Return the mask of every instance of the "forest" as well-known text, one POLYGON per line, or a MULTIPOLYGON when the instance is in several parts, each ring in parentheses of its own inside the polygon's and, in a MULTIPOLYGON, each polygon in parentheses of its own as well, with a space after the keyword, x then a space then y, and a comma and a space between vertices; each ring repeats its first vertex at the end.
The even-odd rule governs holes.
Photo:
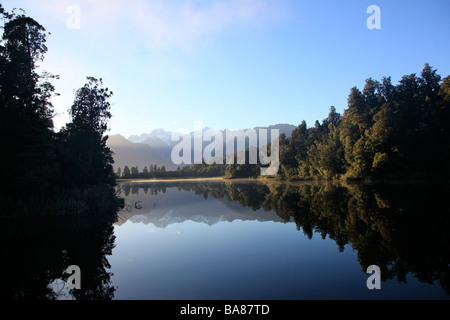
POLYGON ((117 179, 158 179, 181 178, 210 177, 223 177, 226 173, 227 166, 220 164, 214 164, 210 165, 202 164, 197 164, 190 166, 179 166, 175 171, 167 171, 164 165, 160 166, 150 164, 149 167, 145 166, 141 172, 138 166, 124 166, 123 170, 119 167, 115 174, 117 179))
MULTIPOLYGON (((280 168, 275 178, 293 180, 344 180, 449 179, 450 147, 450 75, 443 79, 428 63, 424 67, 419 77, 416 73, 403 76, 397 85, 392 84, 391 77, 383 77, 381 82, 368 77, 362 92, 356 87, 351 88, 347 107, 342 115, 337 112, 335 107, 331 107, 327 118, 317 122, 310 128, 303 120, 288 138, 282 134, 279 143, 280 168)), ((240 164, 221 164, 184 166, 174 171, 149 170, 145 168, 141 173, 137 167, 120 169, 116 173, 116 178, 148 178, 201 177, 222 176, 230 178, 258 177, 260 165, 240 164)))
POLYGON ((24 14, 8 13, 0 4, 0 14, 4 23, 2 39, 0 46, 0 134, 3 142, 0 162, 3 169, 0 173, 0 202, 3 208, 2 215, 18 216, 31 214, 56 215, 71 215, 114 207, 120 204, 114 193, 115 178, 112 167, 113 161, 112 152, 106 145, 107 122, 111 117, 109 99, 113 94, 108 88, 104 88, 102 79, 87 76, 85 85, 76 90, 74 101, 69 110, 71 122, 56 132, 53 122, 54 111, 51 98, 57 94, 52 83, 59 76, 44 72, 38 73, 38 64, 43 61, 47 50, 46 39, 49 34, 41 24, 24 14))
MULTIPOLYGON (((51 98, 58 95, 52 82, 60 76, 37 70, 47 51, 46 40, 49 34, 41 24, 24 14, 8 13, 0 4, 0 13, 3 23, 3 33, 0 45, 0 134, 3 139, 3 148, 0 158, 1 167, 0 174, 1 203, 6 212, 15 215, 29 214, 39 207, 43 214, 75 214, 121 205, 114 191, 115 179, 210 177, 241 178, 258 177, 261 165, 239 164, 206 164, 180 167, 173 172, 151 164, 140 171, 138 167, 128 166, 113 172, 113 154, 106 144, 108 125, 111 116, 109 100, 114 93, 104 86, 102 79, 86 76, 86 83, 76 91, 73 103, 68 111, 71 121, 56 132, 53 121, 54 112, 51 98)), ((450 76, 443 78, 428 63, 419 74, 413 73, 402 77, 398 84, 393 84, 390 77, 383 77, 380 81, 368 78, 362 91, 355 87, 351 88, 347 107, 341 115, 331 106, 328 117, 310 127, 303 120, 288 138, 282 134, 279 141, 280 168, 275 178, 291 180, 378 180, 401 179, 449 179, 450 147, 450 76)))
POLYGON ((290 138, 282 138, 280 142, 280 156, 281 168, 279 175, 286 178, 353 179, 423 179, 448 178, 450 173, 448 165, 450 158, 450 75, 443 79, 429 64, 425 64, 420 76, 413 74, 403 76, 397 85, 393 85, 390 77, 384 77, 380 82, 368 77, 362 92, 356 87, 351 88, 348 100, 348 106, 341 116, 332 106, 327 118, 320 122, 316 121, 313 127, 308 127, 304 121, 294 130, 290 138))

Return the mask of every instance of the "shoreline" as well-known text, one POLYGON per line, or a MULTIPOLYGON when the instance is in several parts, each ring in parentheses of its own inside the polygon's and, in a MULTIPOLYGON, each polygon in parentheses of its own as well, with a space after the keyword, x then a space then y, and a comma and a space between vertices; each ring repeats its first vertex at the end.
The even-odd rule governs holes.
POLYGON ((191 182, 212 181, 223 181, 230 180, 232 179, 227 179, 223 177, 217 177, 205 178, 199 177, 201 178, 182 178, 174 179, 176 178, 160 179, 116 179, 117 182, 184 182, 182 181, 191 182))
POLYGON ((406 183, 411 184, 449 183, 449 179, 409 179, 363 180, 338 179, 324 180, 317 179, 305 180, 282 179, 266 178, 236 178, 214 177, 193 177, 191 178, 176 178, 160 179, 162 178, 154 179, 116 179, 116 183, 127 182, 137 183, 168 182, 240 182, 248 182, 277 183, 300 184, 322 184, 326 183, 331 184, 343 184, 347 185, 358 184, 365 184, 369 185, 380 184, 402 184, 406 183))

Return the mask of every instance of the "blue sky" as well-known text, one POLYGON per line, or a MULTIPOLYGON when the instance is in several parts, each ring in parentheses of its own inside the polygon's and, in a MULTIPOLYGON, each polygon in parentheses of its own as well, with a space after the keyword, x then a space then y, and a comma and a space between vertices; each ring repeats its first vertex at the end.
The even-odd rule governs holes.
POLYGON ((443 76, 450 75, 450 0, 415 1, 355 0, 214 0, 210 1, 202 0, 64 0, 20 1, 10 0, 3 4, 9 12, 15 7, 22 8, 50 32, 47 44, 49 50, 41 68, 62 77, 54 83, 60 96, 54 99, 56 129, 69 121, 67 114, 74 97, 74 90, 82 86, 86 76, 103 78, 105 85, 114 92, 109 134, 120 133, 125 136, 147 132, 160 127, 170 130, 194 130, 194 121, 202 121, 204 126, 219 129, 242 129, 279 123, 299 124, 304 118, 311 127, 318 120, 325 119, 332 104, 341 114, 346 107, 348 94, 353 86, 362 89, 367 78, 379 80, 384 76, 391 76, 394 84, 405 74, 420 73, 425 63, 429 63, 443 76), (377 5, 381 12, 381 29, 367 29, 366 21, 371 15, 366 12, 369 5, 377 5))

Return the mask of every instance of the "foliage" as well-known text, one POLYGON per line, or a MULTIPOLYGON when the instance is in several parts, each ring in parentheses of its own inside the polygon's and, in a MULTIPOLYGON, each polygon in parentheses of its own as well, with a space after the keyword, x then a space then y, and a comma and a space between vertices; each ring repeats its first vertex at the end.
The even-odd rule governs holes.
POLYGON ((0 46, 0 136, 4 137, 3 149, 0 155, 0 162, 3 169, 0 173, 0 180, 9 184, 2 183, 1 188, 2 192, 24 190, 36 191, 50 184, 55 168, 53 137, 52 106, 49 100, 53 93, 54 88, 47 80, 54 77, 46 73, 40 75, 35 72, 38 62, 43 60, 43 57, 47 50, 45 43, 47 34, 44 27, 31 18, 21 15, 14 18, 2 10, 6 21, 0 46))
POLYGON ((3 17, 4 23, 2 40, 0 44, 0 136, 4 138, 3 149, 0 155, 0 162, 3 168, 0 172, 0 190, 2 194, 1 203, 9 209, 2 216, 33 214, 42 211, 51 214, 79 214, 83 208, 88 211, 102 203, 117 206, 115 195, 111 192, 115 183, 112 167, 113 160, 111 151, 106 145, 107 122, 111 117, 109 99, 113 93, 102 87, 102 81, 89 76, 85 85, 76 92, 75 100, 69 112, 72 121, 58 133, 53 130, 53 107, 50 100, 56 93, 53 85, 49 80, 59 78, 44 71, 41 75, 36 72, 39 62, 43 61, 47 48, 45 44, 47 35, 45 28, 33 19, 24 15, 8 14, 0 4, 0 13, 3 17), (68 206, 61 206, 64 202, 68 206))
MULTIPOLYGON (((420 76, 414 74, 403 76, 398 85, 392 85, 390 77, 384 77, 381 82, 368 78, 362 92, 356 86, 350 90, 347 108, 341 116, 332 105, 328 117, 321 122, 316 121, 313 127, 308 127, 304 120, 293 132, 289 138, 282 134, 279 140, 279 150, 280 166, 277 177, 284 179, 303 180, 319 179, 324 180, 349 179, 365 180, 384 179, 445 179, 450 177, 450 169, 447 164, 450 163, 450 76, 443 79, 430 65, 425 64, 420 76)), ((226 169, 218 169, 216 165, 209 167, 206 163, 163 174, 157 172, 122 174, 122 178, 155 177, 211 176, 211 173, 228 178, 239 178, 258 177, 260 165, 237 164, 236 153, 234 164, 222 165, 226 169)), ((248 160, 249 150, 245 153, 248 160)))
POLYGON ((59 157, 62 170, 61 181, 62 185, 82 187, 100 184, 114 185, 114 175, 112 166, 113 162, 112 152, 106 145, 107 138, 104 134, 107 129, 107 121, 111 118, 110 107, 108 100, 113 94, 106 88, 102 88, 102 79, 98 80, 92 77, 87 77, 87 83, 77 91, 74 103, 69 111, 72 121, 57 134, 59 157))
POLYGON ((160 166, 150 164, 148 170, 146 166, 141 172, 137 166, 132 167, 124 166, 123 170, 119 167, 116 173, 116 178, 123 179, 149 179, 180 178, 203 177, 215 177, 224 176, 226 168, 225 166, 216 164, 210 165, 205 164, 195 164, 197 165, 179 167, 174 171, 167 171, 164 165, 160 166))
POLYGON ((450 137, 449 131, 450 117, 449 90, 449 76, 442 81, 436 70, 426 64, 420 76, 413 74, 402 77, 397 86, 392 85, 391 78, 383 78, 381 82, 368 78, 362 92, 355 87, 351 89, 348 99, 348 107, 342 116, 332 107, 329 115, 321 124, 316 121, 315 126, 308 129, 304 121, 293 131, 292 136, 281 143, 280 152, 281 169, 279 175, 289 179, 334 179, 338 178, 361 179, 449 178, 450 171, 446 163, 449 163, 450 137))

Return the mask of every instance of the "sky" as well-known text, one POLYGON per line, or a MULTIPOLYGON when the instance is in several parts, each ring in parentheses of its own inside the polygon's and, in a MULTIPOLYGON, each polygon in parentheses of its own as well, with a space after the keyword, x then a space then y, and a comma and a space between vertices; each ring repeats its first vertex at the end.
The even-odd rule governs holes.
POLYGON ((1 1, 6 10, 21 8, 51 33, 47 39, 48 52, 39 68, 61 77, 53 82, 59 95, 52 99, 55 111, 54 122, 56 130, 70 121, 67 111, 73 102, 76 90, 84 85, 87 76, 102 78, 104 83, 114 94, 110 100, 113 117, 109 123, 109 135, 118 133, 127 137, 134 134, 149 133, 158 127, 169 131, 182 130, 193 131, 195 122, 200 121, 203 126, 218 129, 244 129, 281 123, 297 125, 304 119, 310 127, 327 117, 330 107, 334 105, 341 114, 347 107, 347 99, 351 88, 355 86, 362 90, 367 78, 378 80, 390 75, 396 85, 403 75, 414 73, 419 75, 425 63, 429 63, 443 77, 450 75, 450 1, 446 0, 369 0, 164 0, 9 0, 1 1), (367 10, 372 4, 380 11, 367 10))

